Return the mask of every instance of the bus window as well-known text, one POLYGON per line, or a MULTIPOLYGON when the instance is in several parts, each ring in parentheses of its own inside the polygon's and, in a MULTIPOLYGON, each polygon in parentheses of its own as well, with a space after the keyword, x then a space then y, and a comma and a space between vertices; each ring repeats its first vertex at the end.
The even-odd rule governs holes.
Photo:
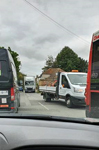
POLYGON ((92 61, 91 72, 91 90, 99 90, 99 40, 93 43, 92 57, 92 61))

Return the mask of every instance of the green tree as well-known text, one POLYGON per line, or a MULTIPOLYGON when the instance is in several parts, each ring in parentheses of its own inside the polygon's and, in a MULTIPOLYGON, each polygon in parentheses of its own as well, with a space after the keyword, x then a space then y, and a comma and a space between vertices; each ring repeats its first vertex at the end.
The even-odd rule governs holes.
POLYGON ((49 55, 46 61, 46 65, 41 69, 44 71, 45 71, 50 68, 54 68, 55 66, 55 64, 53 56, 50 55, 50 57, 49 55))
POLYGON ((0 47, 0 49, 4 49, 4 47, 0 47))
POLYGON ((14 50, 13 52, 9 46, 8 49, 12 56, 16 67, 17 75, 19 76, 20 69, 21 63, 21 61, 19 61, 19 54, 16 52, 14 50))
POLYGON ((78 56, 73 50, 68 47, 64 47, 57 56, 56 58, 56 62, 57 66, 58 67, 64 70, 65 71, 77 70, 78 68, 79 60, 78 56))
POLYGON ((87 72, 88 66, 88 61, 83 59, 80 57, 79 58, 78 70, 81 72, 87 72))
POLYGON ((48 56, 48 59, 46 61, 46 66, 43 66, 45 67, 41 69, 44 71, 45 71, 50 68, 59 68, 63 69, 63 70, 68 72, 69 71, 75 70, 79 70, 79 72, 87 72, 88 64, 88 62, 82 58, 80 57, 78 57, 78 56, 73 50, 66 46, 66 47, 63 48, 58 55, 57 55, 55 60, 54 61, 53 56, 48 56))

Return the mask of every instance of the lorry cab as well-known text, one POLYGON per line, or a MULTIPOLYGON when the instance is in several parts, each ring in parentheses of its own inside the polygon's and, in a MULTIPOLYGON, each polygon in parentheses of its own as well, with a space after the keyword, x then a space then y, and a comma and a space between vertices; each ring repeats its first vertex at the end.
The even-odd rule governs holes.
POLYGON ((25 93, 31 92, 35 92, 35 77, 33 76, 27 76, 25 77, 24 78, 24 83, 25 89, 25 93))
POLYGON ((87 73, 75 72, 77 71, 73 72, 75 71, 71 72, 58 72, 57 77, 57 84, 55 79, 55 81, 53 81, 52 86, 40 86, 39 88, 42 93, 43 97, 47 103, 48 102, 51 101, 52 97, 54 99, 60 100, 61 99, 65 101, 67 107, 70 108, 76 105, 79 105, 84 106, 85 104, 85 96, 84 96, 86 85, 87 73))
POLYGON ((17 112, 18 110, 19 105, 20 107, 20 95, 18 87, 18 85, 16 69, 13 59, 9 51, 5 49, 1 48, 0 49, 0 113, 3 112, 1 113, 8 112, 17 112))

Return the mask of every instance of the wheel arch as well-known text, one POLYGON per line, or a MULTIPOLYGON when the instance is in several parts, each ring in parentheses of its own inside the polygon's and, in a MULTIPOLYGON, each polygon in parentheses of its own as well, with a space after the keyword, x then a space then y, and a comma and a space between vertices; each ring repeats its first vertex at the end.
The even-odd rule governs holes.
POLYGON ((66 100, 69 96, 70 98, 70 94, 66 94, 66 100))

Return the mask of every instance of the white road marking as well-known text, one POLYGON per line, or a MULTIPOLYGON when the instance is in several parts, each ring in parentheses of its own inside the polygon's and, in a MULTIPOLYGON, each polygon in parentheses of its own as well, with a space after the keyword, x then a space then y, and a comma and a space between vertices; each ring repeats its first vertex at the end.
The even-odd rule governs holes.
POLYGON ((48 108, 39 102, 38 103, 46 109, 49 110, 48 108))

